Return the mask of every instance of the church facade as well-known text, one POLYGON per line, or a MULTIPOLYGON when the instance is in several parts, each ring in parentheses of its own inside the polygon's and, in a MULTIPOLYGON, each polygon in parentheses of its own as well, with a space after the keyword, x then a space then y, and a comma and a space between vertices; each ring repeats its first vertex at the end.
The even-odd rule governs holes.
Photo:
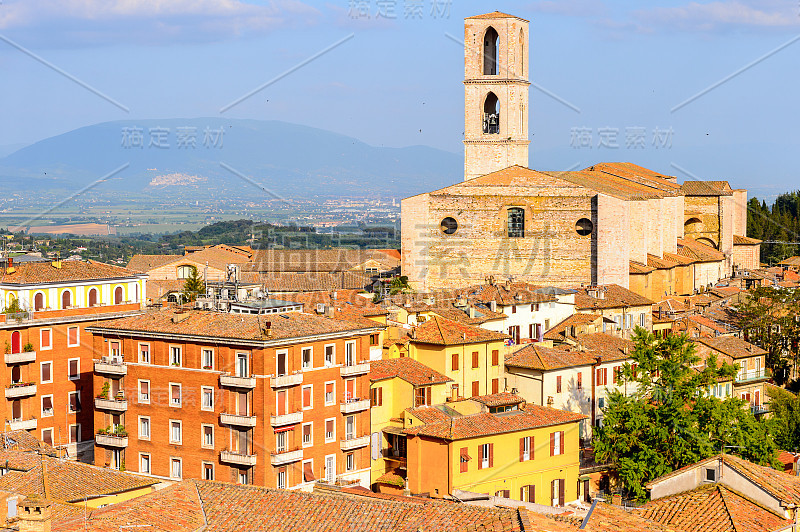
POLYGON ((690 182, 678 184, 677 179, 630 163, 601 163, 579 171, 545 172, 528 169, 528 21, 498 12, 465 19, 465 182, 402 200, 402 271, 417 290, 458 288, 482 282, 489 277, 565 287, 616 283, 650 296, 692 293, 727 276, 736 261, 735 247, 746 233, 746 190, 734 190, 725 182, 690 182))

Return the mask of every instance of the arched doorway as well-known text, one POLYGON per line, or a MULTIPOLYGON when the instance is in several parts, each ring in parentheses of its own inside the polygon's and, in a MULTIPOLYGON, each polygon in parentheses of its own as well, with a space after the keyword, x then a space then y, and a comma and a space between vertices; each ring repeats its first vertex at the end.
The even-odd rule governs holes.
POLYGON ((123 288, 121 287, 116 287, 114 293, 114 304, 117 305, 122 303, 123 301, 123 288))
POLYGON ((89 292, 88 297, 88 306, 91 307, 96 306, 98 303, 97 291, 95 288, 91 288, 89 292))
POLYGON ((41 310, 45 308, 45 298, 43 293, 42 292, 38 292, 34 297, 34 310, 37 311, 41 310))
POLYGON ((65 290, 62 294, 61 301, 61 307, 62 309, 66 309, 72 306, 71 296, 71 292, 69 290, 65 290))

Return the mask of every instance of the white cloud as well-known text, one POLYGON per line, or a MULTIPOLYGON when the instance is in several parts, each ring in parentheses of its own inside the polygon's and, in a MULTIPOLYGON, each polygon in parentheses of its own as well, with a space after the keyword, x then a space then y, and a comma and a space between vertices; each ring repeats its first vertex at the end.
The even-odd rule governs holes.
POLYGON ((179 41, 211 41, 228 39, 243 35, 268 31, 281 26, 294 26, 316 21, 321 12, 297 0, 272 0, 263 6, 238 0, 6 0, 0 7, 0 31, 24 34, 28 43, 32 39, 53 43, 90 45, 133 42, 154 44, 179 41))
POLYGON ((800 30, 800 4, 795 0, 733 0, 731 1, 717 1, 706 3, 692 2, 682 6, 672 7, 657 7, 634 12, 633 16, 639 23, 654 30, 675 30, 708 33, 735 29, 784 30, 800 30))

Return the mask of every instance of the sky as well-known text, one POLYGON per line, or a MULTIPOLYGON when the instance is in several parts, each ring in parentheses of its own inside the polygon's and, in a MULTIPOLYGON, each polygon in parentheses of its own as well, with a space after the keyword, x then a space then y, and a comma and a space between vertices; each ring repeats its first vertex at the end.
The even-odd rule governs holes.
POLYGON ((464 0, 0 0, 0 146, 26 144, 98 122, 157 118, 225 117, 288 121, 338 132, 377 146, 427 145, 459 154, 463 149, 463 18, 496 10, 530 20, 531 142, 530 167, 542 170, 579 169, 601 161, 630 161, 682 179, 726 179, 766 199, 798 187, 798 86, 800 82, 800 2, 796 0, 729 0, 707 1, 497 0, 493 2, 464 0))

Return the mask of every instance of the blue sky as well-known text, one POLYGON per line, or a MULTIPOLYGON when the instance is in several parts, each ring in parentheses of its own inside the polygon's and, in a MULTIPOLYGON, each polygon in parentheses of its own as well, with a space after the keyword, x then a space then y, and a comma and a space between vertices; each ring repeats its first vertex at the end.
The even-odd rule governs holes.
POLYGON ((497 9, 531 20, 531 167, 550 171, 604 161, 630 161, 682 178, 726 179, 763 197, 798 187, 798 85, 800 81, 800 3, 796 0, 753 0, 618 2, 582 0, 503 1, 491 3, 462 0, 338 0, 328 1, 182 0, 3 0, 0 4, 0 145, 28 143, 97 122, 151 118, 222 116, 289 121, 339 132, 375 145, 400 146, 423 144, 460 153, 463 128, 463 50, 446 35, 463 36, 463 18, 497 9), (14 47, 11 42, 49 62, 129 110, 123 110, 14 47), (220 115, 220 109, 284 72, 296 70, 220 115), (644 130, 644 145, 627 149, 626 137, 644 130), (601 133, 617 137, 618 148, 600 146, 601 133), (676 105, 730 77, 734 76, 676 111, 676 105), (339 45, 297 69, 299 64, 342 41, 339 45), (377 10, 383 10, 392 18, 376 17, 377 10))

